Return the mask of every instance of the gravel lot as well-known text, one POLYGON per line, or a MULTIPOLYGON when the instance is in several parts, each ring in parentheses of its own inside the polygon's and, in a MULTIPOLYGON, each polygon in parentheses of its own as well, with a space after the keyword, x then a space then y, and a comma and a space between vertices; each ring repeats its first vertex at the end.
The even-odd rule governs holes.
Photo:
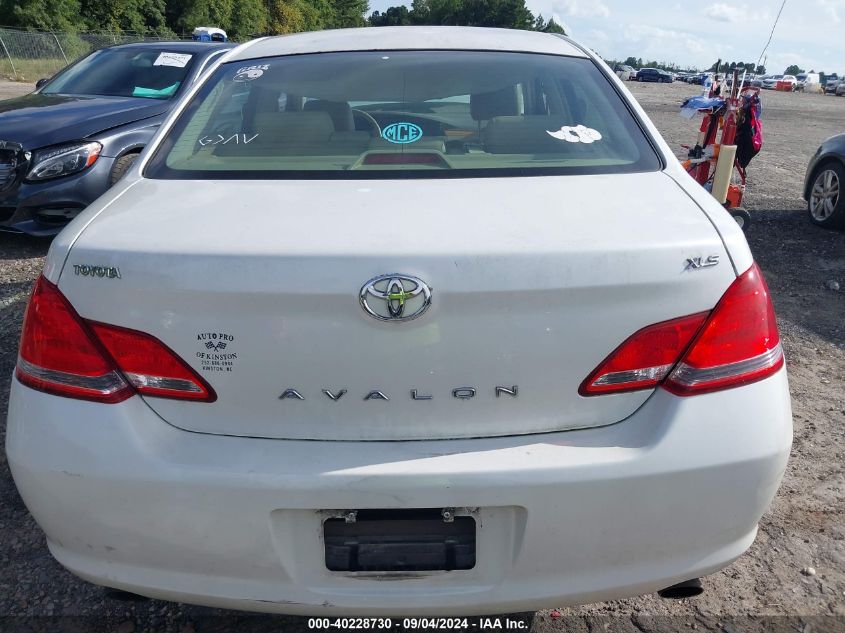
MULTIPOLYGON (((807 161, 824 138, 845 131, 845 99, 828 96, 765 92, 763 96, 764 149, 750 166, 746 204, 754 220, 748 238, 772 290, 787 354, 795 423, 795 440, 786 478, 751 550, 728 568, 704 580, 706 592, 698 598, 671 602, 652 596, 519 616, 535 631, 672 631, 682 629, 725 631, 844 631, 845 627, 845 487, 842 464, 845 451, 845 234, 820 230, 809 223, 800 193, 807 161)), ((256 616, 161 602, 126 603, 105 599, 101 590, 72 576, 49 557, 43 536, 16 493, 3 452, 0 461, 0 630, 163 631, 307 630, 306 619, 256 616)), ((0 377, 0 432, 4 437, 9 377, 14 365, 21 320, 29 288, 39 272, 48 243, 0 234, 0 377)), ((678 116, 678 103, 697 89, 683 84, 664 85, 628 84, 673 147, 694 141, 698 125, 678 116)), ((0 99, 27 91, 27 86, 0 82, 0 99)))

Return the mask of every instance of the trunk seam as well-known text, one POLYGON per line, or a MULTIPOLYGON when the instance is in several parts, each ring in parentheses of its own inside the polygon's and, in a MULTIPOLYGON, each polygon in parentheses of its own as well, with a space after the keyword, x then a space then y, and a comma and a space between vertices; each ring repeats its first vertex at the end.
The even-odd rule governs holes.
POLYGON ((723 236, 708 212, 694 199, 680 182, 673 175, 666 171, 662 171, 663 174, 678 186, 678 187, 702 213, 711 225, 719 238, 730 261, 736 277, 738 277, 740 273, 737 269, 733 256, 723 236))

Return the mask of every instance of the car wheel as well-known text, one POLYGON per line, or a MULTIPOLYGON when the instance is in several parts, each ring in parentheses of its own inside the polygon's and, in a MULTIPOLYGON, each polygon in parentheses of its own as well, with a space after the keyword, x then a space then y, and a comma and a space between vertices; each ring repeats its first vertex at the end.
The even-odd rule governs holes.
POLYGON ((644 80, 642 76, 638 76, 637 79, 638 82, 643 82, 644 80))
POLYGON ((845 224, 845 198, 842 194, 842 187, 845 182, 845 167, 837 163, 828 163, 820 168, 816 174, 808 198, 808 209, 812 223, 828 228, 842 228, 845 224))
POLYGON ((751 216, 747 210, 740 208, 730 208, 728 211, 743 231, 747 231, 751 223, 751 216))
POLYGON ((121 179, 135 162, 139 156, 139 152, 134 152, 120 157, 115 162, 110 175, 109 185, 112 186, 121 179))

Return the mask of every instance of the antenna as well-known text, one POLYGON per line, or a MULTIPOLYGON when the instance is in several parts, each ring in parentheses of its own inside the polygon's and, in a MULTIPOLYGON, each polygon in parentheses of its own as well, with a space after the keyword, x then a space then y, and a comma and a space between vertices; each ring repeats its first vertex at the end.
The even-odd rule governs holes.
POLYGON ((783 1, 777 15, 771 31, 767 42, 761 53, 757 63, 758 67, 760 65, 760 61, 762 58, 768 47, 771 42, 775 29, 777 25, 782 12, 787 0, 783 0, 783 1))

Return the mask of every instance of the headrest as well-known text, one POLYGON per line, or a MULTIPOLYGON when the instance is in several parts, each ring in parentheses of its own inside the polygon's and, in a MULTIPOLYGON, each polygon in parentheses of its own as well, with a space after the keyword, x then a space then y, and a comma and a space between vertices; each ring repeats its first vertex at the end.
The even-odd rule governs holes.
POLYGON ((323 111, 328 113, 332 120, 336 132, 345 132, 354 131, 354 122, 351 108, 347 102, 338 102, 323 100, 311 100, 306 102, 302 109, 308 112, 323 111))
POLYGON ((472 94, 470 97, 470 112, 473 120, 480 121, 490 120, 499 116, 512 116, 520 114, 518 101, 517 97, 516 86, 509 86, 501 90, 485 93, 472 94))
POLYGON ((564 121, 559 116, 532 115, 534 116, 501 117, 493 119, 482 131, 482 144, 486 152, 494 154, 513 154, 574 153, 591 156, 595 154, 595 148, 588 144, 578 143, 574 144, 554 137, 548 133, 559 130, 564 121))
POLYGON ((332 120, 328 113, 323 111, 314 112, 261 112, 255 115, 254 132, 259 134, 259 141, 276 141, 281 140, 311 143, 327 142, 334 131, 332 120))

